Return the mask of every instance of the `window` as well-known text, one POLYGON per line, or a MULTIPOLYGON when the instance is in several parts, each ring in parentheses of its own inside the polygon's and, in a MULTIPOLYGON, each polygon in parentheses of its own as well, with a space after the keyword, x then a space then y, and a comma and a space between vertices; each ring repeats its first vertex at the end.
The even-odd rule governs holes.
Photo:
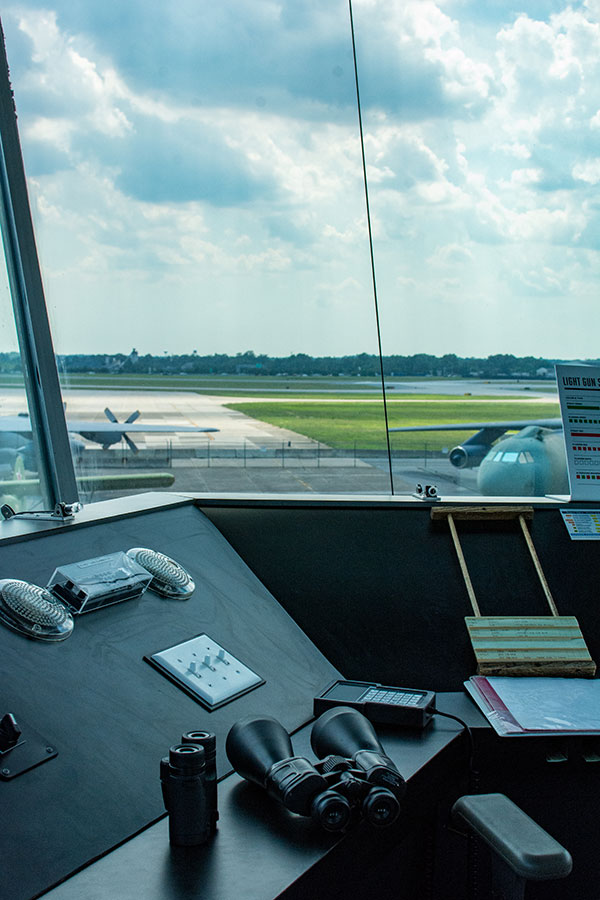
MULTIPOLYGON (((119 8, 61 1, 42 7, 30 0, 5 13, 4 23, 37 238, 68 420, 82 420, 70 430, 84 500, 153 487, 181 490, 390 493, 391 487, 381 383, 348 4, 227 0, 210 9, 188 1, 173 9, 135 2, 119 8), (140 430, 158 424, 173 432, 140 430), (219 428, 205 433, 181 428, 219 428)), ((353 15, 387 410, 391 434, 394 492, 411 492, 426 473, 442 494, 481 492, 479 465, 503 430, 479 429, 487 422, 535 421, 559 416, 551 370, 555 359, 593 358, 597 323, 596 156, 600 28, 592 4, 537 4, 515 13, 497 4, 353 0, 353 15)), ((505 494, 523 490, 517 478, 501 483, 505 494)), ((503 463, 523 461, 513 444, 503 463)))
POLYGON ((107 423, 104 409, 121 423, 139 410, 135 425, 206 426, 219 432, 154 434, 131 429, 104 449, 92 427, 73 435, 81 446, 75 462, 81 475, 125 475, 127 491, 162 475, 175 475, 175 488, 186 490, 389 491, 389 474, 378 462, 385 444, 357 121, 347 4, 243 4, 231 1, 212 7, 189 2, 168 13, 159 4, 128 5, 126 12, 65 3, 42 9, 27 3, 5 19, 26 167, 68 418, 107 423), (359 417, 351 415, 356 395, 368 398, 359 417), (361 444, 361 422, 368 421, 370 438, 361 444), (360 387, 348 382, 359 373, 360 387), (321 361, 309 368, 309 355, 321 361))
MULTIPOLYGON (((597 360, 596 337, 599 327, 597 194, 600 166, 598 150, 600 30, 597 3, 528 2, 515 7, 506 4, 412 2, 391 4, 355 2, 355 19, 380 304, 383 351, 391 371, 405 371, 409 355, 419 377, 429 372, 431 401, 427 409, 389 399, 392 427, 551 419, 559 416, 555 385, 547 376, 556 361, 597 360)), ((457 480, 464 491, 482 489, 478 452, 463 469, 444 464, 445 450, 470 438, 477 429, 468 432, 395 432, 392 445, 399 454, 421 445, 422 465, 457 480)), ((504 479, 501 493, 520 493, 523 484, 515 467, 514 480, 504 479)), ((436 482, 441 493, 452 492, 450 481, 442 477, 436 482)), ((489 448, 492 431, 481 439, 489 448)))

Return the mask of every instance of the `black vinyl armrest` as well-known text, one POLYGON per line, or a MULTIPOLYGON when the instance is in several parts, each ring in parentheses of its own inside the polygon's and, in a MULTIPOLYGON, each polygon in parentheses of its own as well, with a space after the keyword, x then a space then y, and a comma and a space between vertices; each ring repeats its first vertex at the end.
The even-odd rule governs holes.
POLYGON ((563 878, 572 871, 572 859, 570 853, 506 796, 498 793, 463 796, 456 801, 452 809, 452 818, 464 820, 477 835, 482 838, 515 873, 526 880, 541 880, 563 878))

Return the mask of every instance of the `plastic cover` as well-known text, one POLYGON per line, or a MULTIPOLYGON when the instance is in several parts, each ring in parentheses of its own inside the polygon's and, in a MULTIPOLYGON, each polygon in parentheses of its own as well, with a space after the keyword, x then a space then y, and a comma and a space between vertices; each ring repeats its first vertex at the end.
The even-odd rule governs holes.
POLYGON ((129 558, 145 568, 152 576, 151 589, 162 596, 173 599, 188 599, 194 591, 195 585, 190 575, 179 563, 167 556, 157 551, 146 548, 132 548, 126 552, 129 558))
POLYGON ((138 597, 144 592, 150 583, 152 576, 140 565, 128 557, 126 553, 120 551, 111 554, 61 566, 56 569, 48 583, 48 588, 77 614, 91 611, 111 604, 138 597))
POLYGON ((21 580, 3 579, 0 583, 0 621, 13 630, 34 639, 46 641, 60 641, 69 637, 73 630, 74 623, 72 615, 64 605, 46 589, 21 580))

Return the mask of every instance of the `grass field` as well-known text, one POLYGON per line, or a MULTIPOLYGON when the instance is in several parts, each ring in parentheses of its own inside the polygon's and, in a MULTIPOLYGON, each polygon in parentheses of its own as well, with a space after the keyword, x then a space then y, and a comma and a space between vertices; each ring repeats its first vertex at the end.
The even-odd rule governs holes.
MULTIPOLYGON (((227 406, 251 417, 295 432, 334 448, 384 449, 386 444, 383 407, 375 378, 327 377, 270 377, 213 375, 203 376, 188 374, 175 375, 85 374, 61 378, 63 389, 126 391, 186 391, 231 397, 258 398, 252 402, 233 402, 227 406)), ((417 379, 431 383, 432 394, 399 394, 404 382, 415 379, 386 378, 389 422, 390 427, 544 418, 560 416, 558 403, 530 400, 521 393, 520 398, 470 394, 452 396, 434 392, 441 379, 417 379)), ((441 449, 455 446, 474 433, 472 429, 462 432, 395 433, 391 435, 392 449, 405 450, 441 449)), ((23 386, 19 375, 2 375, 0 379, 0 388, 18 388, 23 386)), ((545 382, 535 387, 551 390, 553 386, 545 382)))
MULTIPOLYGON (((382 403, 369 402, 289 402, 287 403, 260 402, 226 404, 231 408, 257 419, 294 431, 335 448, 356 446, 365 449, 385 448, 385 423, 382 403)), ((398 400, 388 401, 389 427, 470 422, 501 421, 519 419, 552 418, 560 415, 558 404, 515 401, 492 401, 488 398, 446 398, 433 404, 419 401, 407 403, 398 400)), ((391 435, 393 449, 421 449, 425 446, 433 450, 456 445, 474 433, 470 430, 463 432, 396 433, 391 435)))

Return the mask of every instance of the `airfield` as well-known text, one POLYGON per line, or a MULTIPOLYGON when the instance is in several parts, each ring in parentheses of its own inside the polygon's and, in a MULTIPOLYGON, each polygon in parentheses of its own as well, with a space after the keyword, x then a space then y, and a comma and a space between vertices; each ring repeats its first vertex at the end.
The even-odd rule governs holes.
MULTIPOLYGON (((344 447, 334 446, 302 434, 302 420, 298 431, 267 422, 252 415, 253 405, 269 403, 275 411, 284 399, 286 408, 305 408, 312 397, 326 410, 334 403, 339 417, 340 404, 382 404, 376 380, 292 378, 287 382, 229 376, 179 388, 180 379, 162 378, 159 387, 139 388, 113 378, 111 386, 99 378, 96 385, 63 388, 67 420, 106 421, 103 410, 108 407, 121 423, 135 410, 140 410, 139 423, 173 425, 173 434, 136 433, 132 435, 139 452, 135 454, 122 442, 105 450, 87 440, 77 462, 77 474, 168 472, 175 478, 169 490, 177 492, 224 493, 277 493, 390 494, 389 463, 384 449, 361 449, 361 433, 353 433, 344 447), (219 428, 212 434, 177 433, 177 425, 219 428), (244 403, 244 412, 228 407, 244 403)), ((516 401, 522 418, 533 403, 556 404, 554 383, 544 382, 412 379, 386 382, 386 393, 395 409, 421 402, 424 395, 431 405, 431 423, 435 422, 435 408, 446 397, 462 401, 468 398, 484 398, 495 406, 509 398, 516 401)), ((432 483, 444 495, 477 494, 476 470, 453 469, 446 457, 454 437, 447 434, 448 447, 430 449, 426 435, 420 438, 420 449, 393 455, 394 494, 412 493, 417 483, 432 483)), ((0 415, 14 415, 26 410, 25 393, 17 388, 0 388, 0 415)), ((116 496, 118 492, 94 491, 83 497, 85 503, 116 496)), ((474 421, 458 414, 454 421, 474 421)), ((128 486, 127 494, 139 489, 128 486)))
POLYGON ((389 493, 389 476, 376 464, 369 464, 351 454, 329 457, 325 446, 294 431, 269 424, 229 408, 225 405, 248 397, 215 396, 179 391, 96 391, 67 391, 67 417, 102 419, 102 411, 107 405, 121 422, 137 408, 141 413, 139 421, 148 424, 193 425, 219 428, 218 432, 204 435, 184 433, 135 435, 135 442, 140 452, 135 456, 126 448, 121 446, 104 451, 89 445, 84 456, 85 469, 93 468, 102 474, 117 468, 141 472, 146 462, 160 468, 162 462, 175 477, 171 491, 210 493, 216 492, 235 493, 389 493))

